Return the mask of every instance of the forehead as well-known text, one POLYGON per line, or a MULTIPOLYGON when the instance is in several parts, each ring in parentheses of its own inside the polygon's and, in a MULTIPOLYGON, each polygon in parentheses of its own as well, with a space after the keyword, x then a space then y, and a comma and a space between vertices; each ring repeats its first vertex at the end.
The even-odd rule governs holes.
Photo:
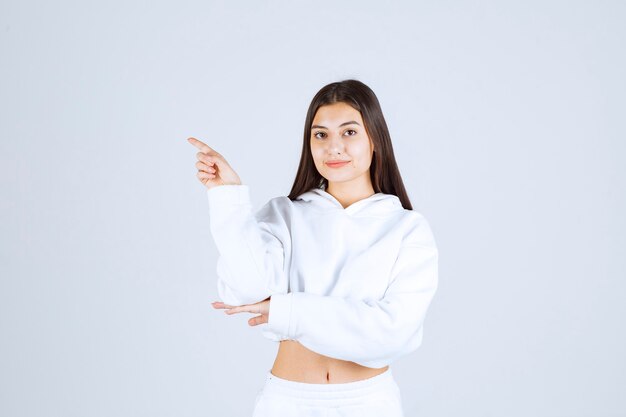
POLYGON ((363 123, 360 112, 349 105, 342 102, 319 106, 313 120, 313 124, 317 124, 329 127, 335 127, 344 122, 353 120, 363 125, 363 123))

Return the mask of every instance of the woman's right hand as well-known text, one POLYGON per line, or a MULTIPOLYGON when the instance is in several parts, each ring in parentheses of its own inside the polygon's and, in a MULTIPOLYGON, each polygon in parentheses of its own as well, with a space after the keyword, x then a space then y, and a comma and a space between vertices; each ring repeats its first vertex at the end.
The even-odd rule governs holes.
POLYGON ((209 189, 222 185, 241 185, 241 181, 238 175, 230 166, 223 156, 198 139, 191 137, 187 140, 193 145, 201 151, 196 154, 198 161, 196 164, 198 170, 197 176, 201 183, 209 189))

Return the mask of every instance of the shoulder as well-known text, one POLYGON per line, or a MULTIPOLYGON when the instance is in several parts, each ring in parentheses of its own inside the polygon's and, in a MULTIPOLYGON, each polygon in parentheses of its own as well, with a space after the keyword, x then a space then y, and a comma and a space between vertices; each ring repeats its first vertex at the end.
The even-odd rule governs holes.
POLYGON ((416 210, 403 209, 402 220, 403 228, 405 229, 404 238, 404 243, 406 244, 424 246, 431 246, 436 247, 436 244, 433 232, 429 221, 424 214, 416 210))
POLYGON ((269 199, 263 206, 264 207, 270 208, 283 211, 286 210, 291 210, 293 206, 293 201, 286 196, 277 196, 269 199))
POLYGON ((286 196, 277 196, 271 198, 256 211, 256 216, 259 220, 274 219, 279 218, 286 219, 290 217, 292 212, 293 202, 286 196))

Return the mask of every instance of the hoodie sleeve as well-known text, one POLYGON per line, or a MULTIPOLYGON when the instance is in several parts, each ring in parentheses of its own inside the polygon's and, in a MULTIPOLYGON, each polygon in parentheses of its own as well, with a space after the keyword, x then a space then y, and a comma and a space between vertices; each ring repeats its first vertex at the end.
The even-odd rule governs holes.
POLYGON ((357 363, 367 367, 380 368, 390 364, 396 359, 415 350, 421 345, 423 334, 423 323, 429 306, 438 286, 438 250, 428 223, 420 214, 418 223, 404 239, 391 273, 388 286, 382 299, 363 300, 347 297, 317 295, 304 292, 295 292, 272 295, 267 329, 285 338, 297 340, 304 346, 313 351, 326 356, 357 363))
POLYGON ((283 197, 273 198, 253 214, 248 185, 221 185, 207 190, 210 220, 210 230, 219 253, 217 264, 217 289, 220 300, 227 304, 236 306, 255 303, 266 299, 272 294, 277 292, 282 293, 288 291, 288 284, 286 270, 288 263, 285 255, 290 253, 291 242, 287 223, 288 209, 283 197))

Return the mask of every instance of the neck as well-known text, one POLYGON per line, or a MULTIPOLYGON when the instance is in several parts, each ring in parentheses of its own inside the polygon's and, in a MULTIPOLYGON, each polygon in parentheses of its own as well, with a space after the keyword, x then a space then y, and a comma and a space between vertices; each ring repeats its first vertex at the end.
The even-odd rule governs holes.
POLYGON ((376 193, 375 192, 368 176, 367 181, 360 183, 355 183, 354 181, 342 182, 329 182, 326 191, 334 197, 345 207, 350 205, 355 202, 371 196, 376 193))

